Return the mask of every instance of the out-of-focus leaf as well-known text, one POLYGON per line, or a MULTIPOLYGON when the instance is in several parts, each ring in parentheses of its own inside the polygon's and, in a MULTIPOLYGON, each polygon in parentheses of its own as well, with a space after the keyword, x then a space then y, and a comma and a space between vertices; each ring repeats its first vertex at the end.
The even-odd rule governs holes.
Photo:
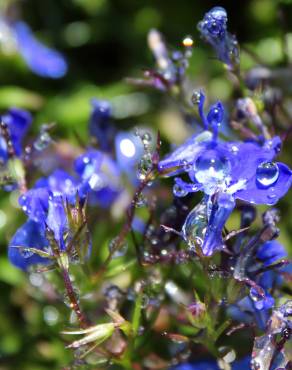
POLYGON ((38 110, 43 106, 44 102, 44 98, 40 95, 34 92, 15 86, 6 86, 0 88, 0 109, 6 109, 14 106, 31 110, 38 110))

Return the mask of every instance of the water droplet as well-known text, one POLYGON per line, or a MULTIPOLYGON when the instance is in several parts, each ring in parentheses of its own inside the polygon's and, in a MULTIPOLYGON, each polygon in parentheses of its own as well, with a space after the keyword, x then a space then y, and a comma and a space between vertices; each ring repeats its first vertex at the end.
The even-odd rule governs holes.
POLYGON ((147 307, 149 304, 149 297, 145 294, 143 294, 141 298, 141 308, 143 309, 147 308, 147 307))
POLYGON ((174 184, 173 189, 173 194, 177 197, 183 197, 187 195, 188 193, 188 191, 186 190, 178 184, 174 184))
POLYGON ((236 145, 232 145, 231 150, 231 151, 233 154, 237 154, 239 150, 239 149, 236 145))
MULTIPOLYGON (((123 245, 120 245, 118 250, 115 251, 112 257, 113 258, 117 258, 121 257, 125 255, 128 249, 128 245, 127 241, 123 241, 122 244, 123 245)), ((117 244, 118 240, 118 237, 117 237, 113 239, 112 239, 109 244, 109 251, 112 252, 115 248, 117 244)))
POLYGON ((152 140, 151 134, 147 132, 146 132, 142 135, 141 139, 144 146, 144 147, 148 147, 150 144, 152 140))
POLYGON ((187 36, 183 39, 182 44, 183 42, 183 46, 188 48, 193 46, 193 40, 191 36, 187 36))
POLYGON ((194 91, 191 97, 191 102, 195 105, 199 104, 200 103, 201 95, 200 91, 194 91))
POLYGON ((235 361, 236 357, 236 353, 235 353, 234 349, 227 346, 223 346, 218 348, 219 351, 222 359, 227 363, 231 363, 235 361))
POLYGON ((263 295, 261 295, 259 291, 256 289, 252 287, 250 290, 249 294, 251 299, 255 302, 259 302, 263 300, 264 299, 263 295))
POLYGON ((194 168, 195 172, 195 176, 198 182, 208 187, 204 190, 208 193, 213 191, 218 184, 223 183, 230 171, 230 164, 227 158, 222 155, 217 151, 212 149, 206 151, 202 154, 196 159, 194 168))
POLYGON ((147 200, 145 196, 142 194, 144 193, 140 193, 136 200, 135 205, 136 208, 140 208, 146 205, 147 205, 147 200))
POLYGON ((31 257, 34 253, 30 248, 19 248, 21 256, 26 259, 27 258, 31 257))
POLYGON ((140 181, 141 181, 145 180, 148 173, 151 170, 152 166, 152 161, 151 154, 149 153, 147 153, 143 155, 139 163, 138 167, 137 176, 140 181))
POLYGON ((44 320, 48 325, 53 326, 57 324, 59 317, 59 313, 57 309, 53 306, 46 306, 45 308, 44 306, 43 312, 44 320))
POLYGON ((260 164, 257 168, 256 172, 256 176, 257 182, 261 185, 265 187, 268 187, 274 184, 277 180, 279 176, 279 169, 276 163, 272 162, 265 162, 260 164))
MULTIPOLYGON (((68 295, 67 296, 67 292, 65 292, 63 296, 63 300, 65 305, 70 308, 72 308, 71 301, 68 295)), ((74 293, 77 300, 78 303, 79 301, 79 290, 75 287, 73 287, 74 293)))
POLYGON ((34 147, 37 151, 41 151, 47 148, 52 141, 52 139, 48 132, 43 132, 36 140, 33 145, 34 147))
POLYGON ((251 369, 254 370, 261 370, 261 366, 259 362, 255 360, 252 360, 251 363, 251 369))
POLYGON ((203 243, 204 236, 206 231, 207 223, 206 204, 205 202, 201 202, 189 213, 182 228, 183 237, 188 244, 190 248, 195 248, 200 247, 203 243))

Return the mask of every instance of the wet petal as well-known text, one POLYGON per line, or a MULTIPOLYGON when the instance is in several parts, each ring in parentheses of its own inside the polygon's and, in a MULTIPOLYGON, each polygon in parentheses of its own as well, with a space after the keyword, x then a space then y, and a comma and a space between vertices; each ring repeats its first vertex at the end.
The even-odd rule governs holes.
POLYGON ((28 191, 24 194, 19 197, 19 203, 22 209, 28 217, 36 222, 45 223, 48 207, 48 203, 49 193, 46 188, 35 188, 37 189, 32 189, 28 191))
POLYGON ((195 135, 190 138, 176 149, 168 156, 158 163, 158 168, 160 172, 168 172, 169 177, 170 176, 186 171, 186 167, 188 164, 192 164, 195 158, 200 151, 204 149, 206 144, 212 140, 212 133, 208 131, 203 131, 200 135, 195 135))
POLYGON ((272 185, 267 187, 263 186, 258 182, 257 177, 255 171, 253 176, 246 184, 245 189, 239 190, 235 195, 235 197, 248 202, 258 204, 263 204, 272 205, 276 203, 279 199, 285 195, 290 188, 292 180, 292 173, 290 169, 286 165, 282 163, 276 163, 279 170, 279 174, 277 179, 272 185))
POLYGON ((227 151, 228 150, 232 159, 232 181, 237 182, 242 179, 246 180, 252 177, 256 172, 257 167, 264 162, 273 161, 274 157, 275 157, 279 150, 280 140, 277 136, 264 145, 262 145, 256 142, 233 142, 224 144, 227 151))
POLYGON ((58 243, 61 249, 64 249, 64 235, 68 230, 68 223, 66 213, 65 213, 63 197, 61 196, 56 196, 50 195, 48 213, 46 221, 48 228, 54 232, 55 239, 58 243))
POLYGON ((216 250, 222 249, 224 245, 222 237, 222 231, 225 224, 235 206, 235 202, 233 198, 230 194, 220 193, 219 192, 216 202, 213 204, 210 217, 208 224, 206 233, 202 247, 203 254, 207 256, 211 256, 216 250))
POLYGON ((81 176, 82 180, 78 190, 80 196, 84 196, 88 195, 88 200, 91 205, 95 205, 97 204, 103 207, 108 207, 116 198, 120 192, 120 170, 117 165, 108 155, 96 150, 90 150, 75 160, 75 171, 81 176))
POLYGON ((8 251, 8 256, 11 263, 16 266, 24 270, 26 270, 29 266, 34 264, 41 263, 45 264, 50 262, 50 260, 25 250, 21 250, 21 248, 16 248, 19 247, 35 248, 43 250, 48 246, 48 242, 45 236, 44 228, 41 224, 37 223, 32 220, 28 220, 27 222, 18 229, 12 238, 9 244, 8 251))

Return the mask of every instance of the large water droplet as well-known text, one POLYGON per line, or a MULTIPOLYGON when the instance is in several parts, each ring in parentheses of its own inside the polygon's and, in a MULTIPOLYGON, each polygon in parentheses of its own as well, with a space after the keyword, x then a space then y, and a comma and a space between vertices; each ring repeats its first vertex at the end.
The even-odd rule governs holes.
POLYGON ((186 190, 178 184, 174 184, 173 189, 173 194, 178 197, 183 197, 187 195, 188 193, 188 191, 186 190))
POLYGON ((212 192, 212 188, 217 185, 224 182, 230 171, 230 164, 229 160, 217 151, 212 149, 204 152, 196 159, 194 168, 195 172, 195 176, 198 182, 202 184, 207 186, 212 192))
POLYGON ((207 208, 205 202, 201 202, 189 213, 182 228, 183 237, 188 244, 191 249, 195 248, 202 245, 206 230, 207 224, 207 208))
POLYGON ((257 182, 261 185, 265 187, 268 187, 274 184, 277 180, 279 176, 279 169, 276 163, 272 162, 262 162, 257 168, 256 172, 256 176, 257 182))

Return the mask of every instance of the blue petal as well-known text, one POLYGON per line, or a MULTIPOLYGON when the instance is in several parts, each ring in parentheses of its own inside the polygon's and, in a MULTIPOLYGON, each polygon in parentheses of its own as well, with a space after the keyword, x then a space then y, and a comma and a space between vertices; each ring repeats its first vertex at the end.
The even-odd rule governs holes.
POLYGON ((56 196, 50 195, 49 200, 49 204, 48 213, 46 221, 48 228, 54 232, 55 239, 59 245, 60 249, 65 249, 64 242, 64 235, 68 230, 68 224, 66 215, 64 207, 63 198, 62 196, 56 196))
POLYGON ((266 266, 272 265, 275 262, 283 258, 287 257, 287 252, 282 244, 275 240, 271 240, 273 241, 268 241, 264 243, 258 248, 257 253, 257 258, 261 260, 264 264, 266 266))
MULTIPOLYGON (((252 203, 259 204, 263 204, 272 205, 276 203, 282 197, 287 193, 290 188, 292 180, 292 173, 290 169, 286 165, 282 163, 277 163, 279 171, 279 175, 277 180, 271 186, 265 187, 262 186, 258 183, 255 171, 252 178, 247 181, 246 186, 243 190, 239 190, 235 195, 236 198, 252 203)), ((249 167, 249 165, 246 166, 249 167)))
POLYGON ((192 164, 196 156, 205 148, 206 144, 212 140, 212 133, 208 131, 205 131, 198 135, 194 135, 181 145, 174 151, 164 159, 159 162, 158 166, 159 172, 168 172, 169 177, 170 176, 186 171, 186 167, 190 164, 192 164))
MULTIPOLYGON (((26 134, 32 122, 32 118, 31 114, 27 111, 21 109, 15 108, 11 108, 7 113, 1 116, 1 120, 7 125, 15 153, 18 157, 22 151, 22 140, 26 134)), ((0 156, 7 160, 7 154, 6 152, 7 148, 6 144, 2 139, 0 142, 1 152, 0 156)))
POLYGON ((75 160, 75 170, 82 177, 82 182, 79 188, 79 194, 83 196, 88 193, 89 203, 93 205, 97 204, 103 207, 108 207, 116 198, 120 192, 120 170, 114 161, 107 155, 96 150, 88 150, 87 152, 75 160))
POLYGON ((279 138, 275 136, 268 145, 260 145, 259 143, 251 141, 252 142, 233 142, 224 144, 226 148, 232 156, 232 181, 236 182, 240 180, 245 180, 249 179, 255 175, 257 168, 261 163, 265 162, 272 161, 278 152, 279 148, 279 138))
POLYGON ((31 30, 27 24, 23 22, 16 22, 13 26, 15 32, 19 50, 28 65, 32 71, 41 76, 44 77, 57 79, 62 77, 66 74, 67 70, 67 64, 64 58, 60 53, 53 49, 48 48, 35 38, 31 30))
POLYGON ((224 116, 224 108, 221 102, 218 101, 218 102, 212 105, 209 110, 207 117, 208 122, 211 127, 216 127, 222 123, 224 116))
POLYGON ((29 219, 25 224, 20 227, 12 238, 9 244, 8 252, 8 256, 11 263, 16 266, 24 270, 25 270, 31 265, 39 263, 45 264, 51 261, 36 254, 27 254, 27 257, 24 257, 25 253, 22 252, 20 248, 15 248, 18 247, 36 248, 42 250, 48 247, 48 242, 45 236, 44 228, 40 224, 35 222, 29 219))
POLYGON ((228 194, 222 193, 218 193, 217 199, 212 207, 210 218, 208 224, 206 233, 202 247, 203 254, 207 256, 213 255, 214 251, 222 249, 224 245, 222 238, 222 231, 225 224, 235 206, 235 202, 232 196, 228 194))
POLYGON ((19 203, 23 210, 29 218, 37 222, 44 223, 46 219, 48 208, 49 191, 45 188, 35 188, 37 189, 32 189, 28 191, 24 194, 19 197, 19 203))
POLYGON ((42 178, 38 180, 35 184, 34 188, 47 188, 54 196, 61 195, 65 197, 63 198, 67 198, 70 203, 75 203, 76 198, 76 194, 78 190, 79 182, 72 176, 65 171, 61 169, 56 169, 51 175, 46 178, 42 178))
POLYGON ((235 63, 239 63, 239 55, 237 42, 235 37, 228 32, 227 31, 227 14, 224 8, 220 7, 213 7, 210 11, 206 13, 202 21, 198 23, 198 28, 202 36, 207 42, 211 44, 217 54, 217 56, 221 61, 225 63, 231 67, 235 63))

